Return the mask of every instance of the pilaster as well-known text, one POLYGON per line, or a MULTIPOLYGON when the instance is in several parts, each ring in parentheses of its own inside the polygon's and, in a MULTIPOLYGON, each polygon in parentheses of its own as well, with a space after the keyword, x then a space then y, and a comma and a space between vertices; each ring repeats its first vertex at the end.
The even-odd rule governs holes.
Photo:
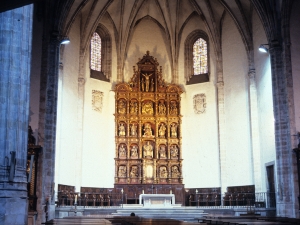
POLYGON ((258 120, 258 115, 257 94, 257 90, 256 86, 255 77, 256 73, 254 69, 249 71, 248 75, 249 81, 249 93, 250 115, 251 133, 252 155, 253 175, 255 187, 255 192, 262 192, 262 176, 261 157, 260 144, 258 120))
MULTIPOLYGON (((221 193, 227 192, 226 191, 227 185, 227 179, 226 158, 226 147, 225 138, 226 140, 225 114, 224 87, 224 83, 222 79, 219 80, 217 84, 217 95, 218 113, 218 117, 219 137, 219 150, 220 170, 220 175, 221 193)), ((222 72, 218 72, 218 76, 219 78, 223 78, 223 74, 222 72)))

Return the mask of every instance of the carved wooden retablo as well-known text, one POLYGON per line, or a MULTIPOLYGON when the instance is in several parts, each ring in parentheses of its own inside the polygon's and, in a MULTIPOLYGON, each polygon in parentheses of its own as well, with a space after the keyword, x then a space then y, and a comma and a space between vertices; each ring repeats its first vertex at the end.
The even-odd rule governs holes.
POLYGON ((147 52, 137 64, 137 68, 133 66, 133 75, 128 83, 120 83, 116 85, 115 90, 115 122, 116 137, 115 168, 115 184, 182 184, 182 163, 181 130, 180 97, 182 90, 178 85, 172 84, 166 84, 162 76, 162 67, 158 68, 159 63, 147 52))

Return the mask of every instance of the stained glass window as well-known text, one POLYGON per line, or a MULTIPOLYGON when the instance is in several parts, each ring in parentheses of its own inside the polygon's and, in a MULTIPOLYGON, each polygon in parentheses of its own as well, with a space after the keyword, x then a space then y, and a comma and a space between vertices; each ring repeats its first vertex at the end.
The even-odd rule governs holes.
POLYGON ((207 51, 207 43, 204 39, 200 38, 194 43, 193 48, 193 63, 194 75, 196 75, 208 73, 208 69, 207 51))
POLYGON ((91 68, 92 70, 101 71, 101 39, 98 33, 95 32, 92 37, 91 42, 91 68))

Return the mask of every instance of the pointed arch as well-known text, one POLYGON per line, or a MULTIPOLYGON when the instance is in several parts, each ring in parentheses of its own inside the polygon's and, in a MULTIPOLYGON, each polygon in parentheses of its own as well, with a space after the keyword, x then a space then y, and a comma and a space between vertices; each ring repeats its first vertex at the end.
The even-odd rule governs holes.
POLYGON ((90 77, 93 78, 105 81, 110 81, 111 75, 112 53, 112 48, 111 37, 106 27, 105 27, 101 24, 99 24, 91 39, 90 53, 90 77))
POLYGON ((191 33, 187 36, 185 43, 185 71, 186 85, 191 84, 207 82, 209 81, 209 42, 208 35, 204 31, 200 30, 196 30, 191 33), (205 50, 202 48, 205 47, 205 50), (205 62, 203 61, 200 60, 205 60, 205 62), (206 67, 206 69, 202 68, 206 67), (196 67, 196 72, 195 70, 196 67))

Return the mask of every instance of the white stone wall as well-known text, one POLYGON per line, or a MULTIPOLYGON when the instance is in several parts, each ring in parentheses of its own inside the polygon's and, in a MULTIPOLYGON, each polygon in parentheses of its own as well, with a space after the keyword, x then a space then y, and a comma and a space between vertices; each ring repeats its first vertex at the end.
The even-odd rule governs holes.
POLYGON ((186 92, 182 96, 182 116, 183 114, 182 123, 182 150, 183 148, 182 156, 184 160, 183 163, 183 175, 185 187, 216 187, 220 186, 220 175, 218 143, 218 127, 216 96, 215 87, 213 82, 209 82, 207 83, 190 85, 185 87, 186 92), (205 93, 206 97, 206 111, 202 114, 195 114, 193 106, 193 98, 195 94, 205 93))
MULTIPOLYGON (((262 190, 266 192, 266 182, 267 178, 266 171, 266 165, 272 164, 276 160, 274 129, 274 123, 272 91, 271 66, 270 68, 270 57, 268 53, 263 53, 258 50, 259 46, 262 44, 268 43, 260 20, 256 12, 254 10, 253 16, 254 56, 255 62, 258 104, 259 127, 260 143, 261 152, 262 186, 262 190)), ((274 171, 276 168, 274 164, 274 171)))
POLYGON ((225 104, 226 136, 226 154, 227 186, 249 185, 253 184, 252 161, 251 146, 250 123, 248 87, 248 63, 245 48, 240 35, 232 19, 227 15, 226 15, 223 26, 222 41, 223 63, 224 91, 225 104))
POLYGON ((114 168, 115 146, 114 142, 115 134, 114 116, 113 115, 115 111, 115 104, 114 93, 111 89, 111 83, 101 81, 90 78, 87 78, 85 85, 84 107, 83 130, 83 143, 82 166, 82 182, 81 186, 88 187, 113 187, 114 181, 114 168), (101 112, 93 110, 92 103, 92 91, 95 90, 103 92, 103 103, 101 112))
POLYGON ((83 137, 78 137, 78 125, 77 120, 78 106, 77 108, 78 100, 78 82, 79 60, 79 48, 80 44, 79 25, 79 21, 76 21, 69 35, 71 42, 67 45, 63 46, 64 50, 63 52, 64 56, 62 61, 63 69, 59 69, 58 95, 57 124, 55 166, 55 184, 75 185, 76 175, 74 172, 78 163, 76 156, 78 149, 76 144, 78 139, 83 137))

